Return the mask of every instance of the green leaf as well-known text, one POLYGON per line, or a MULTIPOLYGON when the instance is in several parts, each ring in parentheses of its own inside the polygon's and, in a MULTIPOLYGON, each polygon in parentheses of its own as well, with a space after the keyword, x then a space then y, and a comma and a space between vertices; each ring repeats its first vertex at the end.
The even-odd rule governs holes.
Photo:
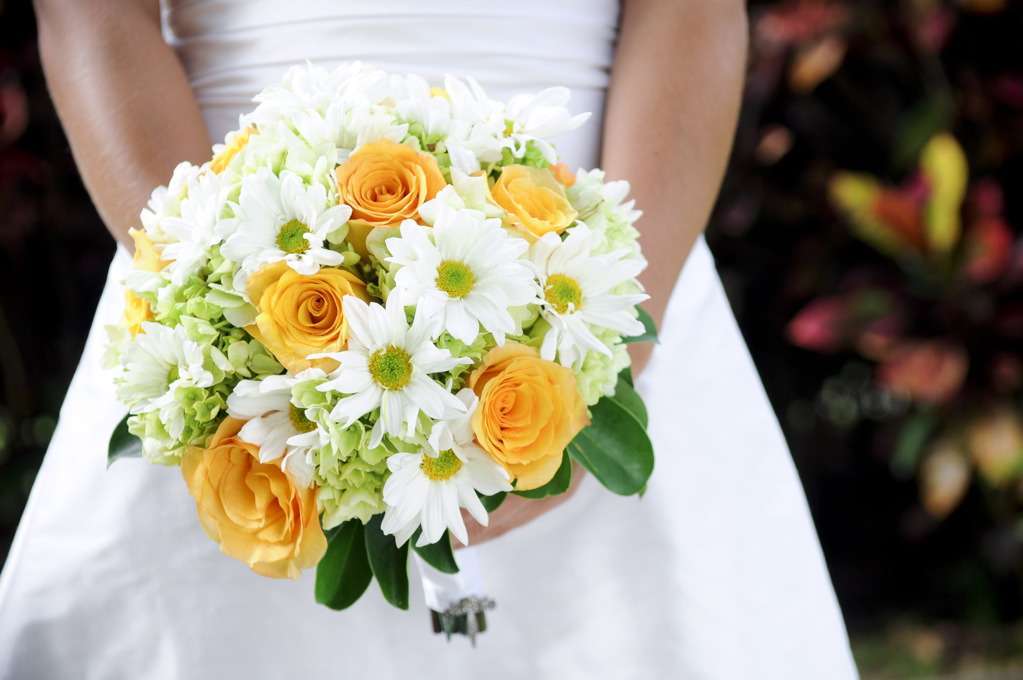
POLYGON ((935 94, 912 108, 896 122, 892 155, 895 166, 900 170, 909 170, 917 161, 921 151, 929 139, 941 131, 949 128, 955 113, 955 103, 947 90, 937 90, 935 94))
POLYGON ((623 342, 628 344, 651 341, 657 342, 657 329, 653 319, 650 314, 640 307, 636 307, 638 314, 638 318, 642 323, 644 327, 644 332, 639 335, 626 338, 623 338, 623 342))
POLYGON ((479 498, 488 513, 495 511, 504 501, 507 496, 507 492, 500 492, 489 496, 480 494, 479 498))
POLYGON ((121 458, 136 458, 141 456, 142 452, 142 445, 141 440, 128 431, 128 420, 130 416, 126 415, 115 428, 110 436, 108 448, 108 457, 107 461, 108 467, 121 458))
POLYGON ((408 541, 400 548, 396 547, 394 537, 384 534, 381 529, 382 514, 377 514, 365 527, 365 546, 369 564, 385 599, 394 606, 401 609, 409 609, 409 585, 407 564, 408 558, 408 541))
POLYGON ((563 455, 561 464, 552 479, 544 485, 534 489, 521 491, 514 491, 515 494, 530 499, 540 499, 561 494, 568 490, 571 483, 571 460, 566 451, 563 455))
POLYGON ((619 381, 624 381, 630 386, 634 385, 633 375, 632 374, 631 367, 627 366, 620 372, 618 377, 619 381))
POLYGON ((439 571, 449 574, 458 573, 459 569, 453 554, 450 537, 446 531, 436 543, 417 547, 416 542, 422 532, 418 528, 409 541, 416 553, 426 562, 439 571))
POLYGON ((915 472, 924 448, 939 424, 939 420, 935 413, 928 411, 923 411, 912 416, 901 428, 896 440, 894 453, 890 462, 890 466, 894 475, 899 478, 906 479, 911 478, 915 472))
POLYGON ((653 447, 641 422, 619 402, 611 398, 603 398, 591 410, 592 423, 573 439, 568 448, 569 454, 589 471, 609 490, 620 495, 633 495, 642 491, 652 473, 654 464, 653 447))
POLYGON ((648 416, 645 404, 642 399, 630 383, 626 383, 620 375, 615 392, 611 399, 617 402, 635 418, 645 430, 648 425, 648 416))
POLYGON ((372 579, 372 574, 367 558, 363 524, 357 519, 352 519, 327 532, 328 546, 326 553, 317 566, 315 585, 315 598, 317 602, 335 610, 342 610, 354 604, 365 591, 372 579))

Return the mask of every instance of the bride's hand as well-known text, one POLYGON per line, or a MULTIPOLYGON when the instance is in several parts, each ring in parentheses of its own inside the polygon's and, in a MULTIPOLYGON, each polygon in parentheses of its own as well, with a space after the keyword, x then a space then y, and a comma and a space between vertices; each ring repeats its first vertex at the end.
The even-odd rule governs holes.
MULTIPOLYGON (((479 524, 463 509, 463 515, 469 535, 469 544, 474 546, 501 536, 514 529, 530 522, 540 516, 556 508, 574 495, 586 473, 582 467, 573 462, 572 467, 572 480, 569 488, 564 494, 540 500, 533 500, 509 494, 499 508, 490 514, 488 527, 484 527, 479 524)), ((463 547, 456 540, 452 543, 457 548, 463 547)))

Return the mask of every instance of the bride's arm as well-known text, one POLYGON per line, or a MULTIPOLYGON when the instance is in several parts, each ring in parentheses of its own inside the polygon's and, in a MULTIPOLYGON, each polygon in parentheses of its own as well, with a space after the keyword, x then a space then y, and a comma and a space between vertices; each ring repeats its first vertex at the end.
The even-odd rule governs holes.
POLYGON ((112 235, 129 246, 128 229, 138 223, 138 216, 153 187, 166 182, 176 164, 182 160, 203 161, 210 152, 206 128, 180 62, 161 36, 159 0, 35 0, 41 57, 47 81, 84 183, 112 235))
MULTIPOLYGON (((633 195, 644 214, 640 222, 643 250, 650 263, 643 279, 651 298, 646 307, 659 322, 685 257, 705 226, 718 191, 731 146, 740 101, 746 62, 747 28, 744 4, 741 0, 627 0, 624 7, 605 119, 603 165, 610 178, 626 178, 632 183, 633 195)), ((572 489, 566 494, 537 502, 510 495, 485 528, 469 521, 471 545, 495 538, 542 515, 566 500, 577 489, 584 470, 574 464, 572 489)), ((649 354, 649 345, 639 345, 633 361, 638 373, 649 354)))
MULTIPOLYGON (((637 206, 645 213, 637 225, 642 234, 641 245, 650 265, 641 278, 651 297, 645 306, 659 323, 683 262, 709 218, 727 162, 736 125, 746 65, 747 25, 743 0, 627 0, 624 5, 605 118, 602 165, 610 179, 629 179, 637 206)), ((650 344, 634 346, 634 372, 640 371, 650 353, 650 344)))

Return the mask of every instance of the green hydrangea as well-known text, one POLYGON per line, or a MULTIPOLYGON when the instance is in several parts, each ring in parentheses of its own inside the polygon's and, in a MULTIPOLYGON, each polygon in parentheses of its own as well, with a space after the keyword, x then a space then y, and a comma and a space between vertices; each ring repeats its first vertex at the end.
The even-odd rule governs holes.
POLYGON ((638 241, 639 233, 634 224, 640 216, 640 212, 635 209, 633 201, 624 201, 629 189, 627 182, 604 183, 605 176, 603 170, 593 170, 577 172, 576 183, 566 191, 569 201, 578 212, 580 220, 586 223, 598 238, 593 254, 600 254, 623 249, 631 253, 639 253, 638 241))
POLYGON ((631 361, 625 344, 621 343, 620 338, 610 332, 597 330, 596 336, 611 348, 611 357, 597 352, 588 352, 580 366, 575 371, 579 391, 588 406, 596 404, 602 397, 614 394, 619 373, 630 365, 631 361))
POLYGON ((295 384, 292 389, 292 403, 303 410, 307 418, 317 424, 321 437, 321 445, 312 450, 314 482, 319 487, 318 498, 324 528, 329 529, 355 517, 365 523, 374 515, 386 510, 382 498, 383 485, 389 474, 386 463, 387 456, 399 449, 388 437, 377 447, 369 447, 371 423, 359 421, 344 429, 328 417, 337 397, 315 389, 324 379, 311 379, 295 384))
POLYGON ((226 400, 234 386, 227 383, 220 383, 212 387, 204 388, 192 386, 179 387, 175 392, 173 404, 166 408, 132 416, 128 421, 128 431, 142 440, 144 457, 154 462, 171 465, 178 464, 186 448, 190 446, 204 446, 215 431, 226 410, 226 400), (180 425, 181 433, 177 436, 171 435, 172 424, 180 425))
POLYGON ((472 364, 455 366, 449 372, 452 381, 451 391, 456 392, 464 386, 469 374, 475 365, 479 365, 484 355, 496 345, 491 334, 481 331, 473 343, 467 345, 447 332, 442 333, 435 343, 439 348, 448 350, 452 356, 461 358, 466 357, 472 359, 472 364))

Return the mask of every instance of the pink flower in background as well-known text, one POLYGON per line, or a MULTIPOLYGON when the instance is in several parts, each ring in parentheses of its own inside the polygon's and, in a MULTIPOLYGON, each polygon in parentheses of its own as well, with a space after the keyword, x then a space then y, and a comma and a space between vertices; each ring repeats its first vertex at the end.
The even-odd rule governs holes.
POLYGON ((843 343, 843 334, 841 328, 846 315, 846 303, 843 297, 828 297, 815 300, 798 313, 788 324, 787 333, 791 342, 799 347, 820 352, 833 352, 839 350, 843 343))
POLYGON ((942 341, 919 341, 900 344, 877 368, 878 383, 885 389, 915 401, 938 404, 947 402, 957 394, 963 383, 968 369, 968 357, 961 347, 942 341))

